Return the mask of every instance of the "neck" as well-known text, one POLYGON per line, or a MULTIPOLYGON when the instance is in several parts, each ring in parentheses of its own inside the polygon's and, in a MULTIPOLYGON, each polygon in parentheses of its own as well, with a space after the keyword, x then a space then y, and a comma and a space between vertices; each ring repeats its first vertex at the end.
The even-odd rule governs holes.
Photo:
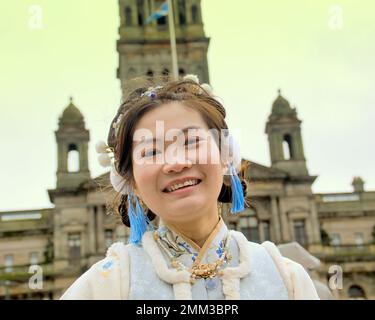
POLYGON ((171 229, 176 231, 183 236, 193 241, 201 248, 202 248, 205 242, 216 226, 220 218, 216 210, 216 214, 208 215, 204 215, 192 221, 182 223, 170 222, 165 221, 165 224, 171 228, 171 229))

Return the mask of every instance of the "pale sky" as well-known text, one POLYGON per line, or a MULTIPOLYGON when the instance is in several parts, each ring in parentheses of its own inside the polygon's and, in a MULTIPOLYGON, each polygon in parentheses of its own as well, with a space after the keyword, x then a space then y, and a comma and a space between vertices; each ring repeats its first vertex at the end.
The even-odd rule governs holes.
MULTIPOLYGON (((202 0, 202 8, 206 34, 211 38, 208 58, 211 83, 216 94, 221 97, 227 110, 229 127, 242 130, 242 156, 264 165, 270 165, 267 137, 264 132, 266 121, 279 88, 292 105, 297 107, 298 116, 302 121, 302 133, 309 174, 319 176, 313 186, 314 192, 348 192, 352 190, 350 183, 353 177, 359 175, 366 181, 366 190, 375 190, 375 91, 375 20, 373 16, 375 5, 374 0, 262 0, 202 0)), ((95 143, 106 138, 109 125, 120 102, 120 87, 116 75, 118 60, 115 44, 119 22, 117 0, 9 0, 0 2, 0 133, 2 150, 0 160, 0 210, 26 209, 51 206, 46 190, 56 185, 57 154, 54 132, 57 128, 58 118, 68 103, 70 94, 84 116, 91 135, 89 150, 90 169, 93 178, 105 171, 97 162, 94 147, 95 143), (36 12, 42 12, 41 20, 35 21, 36 12)))

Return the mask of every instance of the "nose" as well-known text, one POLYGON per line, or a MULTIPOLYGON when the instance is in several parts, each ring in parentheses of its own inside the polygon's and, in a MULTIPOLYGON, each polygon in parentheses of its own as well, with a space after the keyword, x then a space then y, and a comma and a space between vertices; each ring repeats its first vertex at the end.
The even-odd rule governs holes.
POLYGON ((166 174, 177 173, 181 172, 185 169, 191 168, 192 166, 192 161, 188 159, 181 161, 177 161, 173 163, 166 163, 163 168, 163 172, 166 174))

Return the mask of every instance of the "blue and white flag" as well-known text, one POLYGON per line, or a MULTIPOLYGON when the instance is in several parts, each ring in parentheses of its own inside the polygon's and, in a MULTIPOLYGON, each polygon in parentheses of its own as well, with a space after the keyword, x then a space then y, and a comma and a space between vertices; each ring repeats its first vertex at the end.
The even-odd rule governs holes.
POLYGON ((169 2, 165 1, 156 12, 155 12, 147 18, 146 23, 147 24, 162 17, 164 17, 168 15, 168 3, 169 2))

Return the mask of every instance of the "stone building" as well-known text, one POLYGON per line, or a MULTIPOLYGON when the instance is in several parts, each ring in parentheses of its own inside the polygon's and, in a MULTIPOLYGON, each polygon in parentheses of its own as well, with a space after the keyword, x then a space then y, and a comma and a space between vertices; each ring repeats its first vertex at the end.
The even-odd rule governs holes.
MULTIPOLYGON (((119 0, 120 17, 119 38, 117 42, 117 49, 119 56, 119 66, 117 74, 124 94, 126 90, 126 80, 145 75, 152 76, 167 75, 172 72, 170 42, 167 16, 146 24, 147 17, 161 6, 164 0, 119 0)), ((174 8, 174 16, 177 51, 180 75, 189 74, 196 74, 204 83, 209 83, 209 77, 207 55, 209 40, 206 36, 204 31, 201 10, 201 0, 172 0, 174 8)))
MULTIPOLYGON (((336 275, 338 288, 332 292, 339 299, 356 298, 375 299, 375 191, 365 191, 363 179, 354 177, 352 193, 314 194, 311 188, 317 176, 310 175, 307 167, 301 131, 301 122, 296 112, 280 92, 273 104, 265 127, 270 153, 270 166, 242 159, 243 174, 248 184, 248 209, 236 216, 229 216, 229 206, 221 205, 221 212, 229 227, 243 232, 249 240, 259 242, 270 240, 278 244, 296 241, 321 260, 321 268, 313 276, 325 284, 336 275), (342 289, 340 278, 342 273, 342 289)), ((107 214, 106 203, 114 196, 109 186, 108 173, 92 178, 89 170, 88 145, 90 138, 83 116, 72 100, 61 115, 55 135, 58 155, 56 188, 48 191, 53 208, 27 211, 0 212, 0 298, 25 299, 57 299, 68 286, 91 265, 103 257, 108 246, 115 241, 127 241, 128 231, 115 216, 107 214), (44 282, 39 286, 41 278, 44 282)), ((121 22, 117 47, 120 59, 118 73, 123 93, 126 87, 126 80, 139 75, 153 76, 170 73, 170 59, 167 20, 145 24, 146 18, 162 1, 119 0, 121 22)), ((200 0, 174 1, 178 51, 181 73, 195 73, 206 83, 208 79, 207 53, 209 40, 204 33, 200 4, 200 0)))

